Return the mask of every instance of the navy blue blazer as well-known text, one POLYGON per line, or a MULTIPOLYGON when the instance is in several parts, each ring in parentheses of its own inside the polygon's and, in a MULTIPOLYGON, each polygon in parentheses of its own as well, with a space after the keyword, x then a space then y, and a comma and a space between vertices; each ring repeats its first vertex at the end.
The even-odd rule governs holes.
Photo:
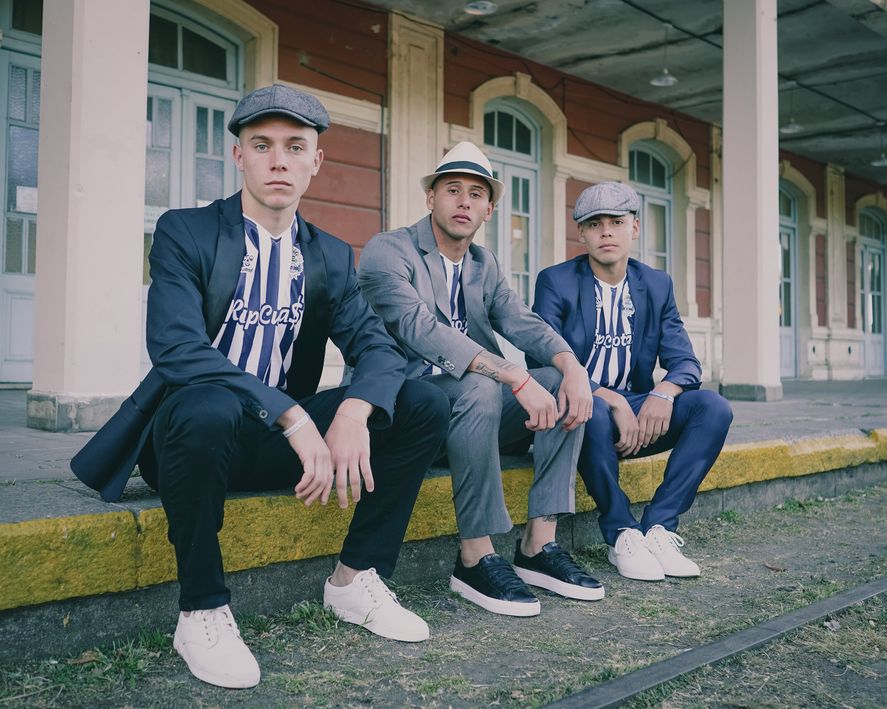
MULTIPOLYGON (((675 302, 672 279, 664 271, 656 270, 630 257, 627 272, 628 284, 635 309, 633 328, 631 367, 629 377, 630 387, 633 392, 646 393, 654 387, 653 372, 658 358, 661 367, 667 371, 664 379, 686 389, 698 389, 701 383, 701 366, 694 353, 675 302)), ((595 337, 597 323, 593 277, 587 255, 582 255, 545 269, 537 276, 533 309, 567 341, 582 364, 588 360, 595 337)), ((600 384, 591 381, 592 390, 597 389, 600 384)))
POLYGON ((150 259, 152 282, 148 292, 147 345, 153 368, 120 409, 71 461, 72 470, 85 484, 100 491, 104 500, 118 500, 145 444, 156 408, 169 388, 208 382, 226 387, 238 396, 246 412, 271 427, 282 413, 303 398, 315 394, 322 373, 327 338, 332 339, 353 371, 345 396, 363 399, 377 407, 369 423, 375 429, 391 425, 395 399, 405 378, 405 357, 359 291, 351 246, 297 217, 305 270, 305 309, 284 391, 267 385, 240 369, 210 344, 226 317, 246 251, 240 192, 227 199, 216 201, 203 208, 171 210, 158 219, 150 259))

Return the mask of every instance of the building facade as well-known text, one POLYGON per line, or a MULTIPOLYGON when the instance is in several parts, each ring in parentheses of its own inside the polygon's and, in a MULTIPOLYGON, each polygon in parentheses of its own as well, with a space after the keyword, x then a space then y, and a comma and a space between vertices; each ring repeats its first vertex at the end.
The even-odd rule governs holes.
MULTIPOLYGON (((330 110, 333 126, 320 138, 326 161, 302 203, 303 216, 360 248, 378 231, 411 223, 426 213, 418 181, 456 141, 467 140, 483 145, 508 192, 479 240, 496 252, 514 287, 529 304, 538 270, 583 252, 570 214, 582 189, 602 180, 629 181, 642 196, 641 233, 635 256, 673 275, 676 298, 708 382, 762 383, 732 376, 724 347, 743 338, 737 321, 725 344, 725 312, 749 299, 748 290, 729 286, 744 239, 761 244, 768 267, 778 265, 778 278, 750 282, 772 336, 755 345, 758 359, 778 361, 782 379, 854 379, 885 375, 884 259, 887 246, 887 188, 785 151, 774 160, 771 198, 779 208, 763 235, 725 215, 725 159, 722 128, 475 42, 403 14, 336 0, 294 4, 271 0, 0 0, 0 174, 3 214, 0 230, 0 383, 34 382, 29 397, 29 424, 56 430, 89 430, 105 419, 149 367, 144 347, 144 304, 149 278, 146 264, 156 220, 166 209, 206 204, 239 188, 225 125, 239 97, 253 88, 279 81, 313 92, 330 110)), ((333 350, 325 381, 334 385, 342 373, 333 350)))

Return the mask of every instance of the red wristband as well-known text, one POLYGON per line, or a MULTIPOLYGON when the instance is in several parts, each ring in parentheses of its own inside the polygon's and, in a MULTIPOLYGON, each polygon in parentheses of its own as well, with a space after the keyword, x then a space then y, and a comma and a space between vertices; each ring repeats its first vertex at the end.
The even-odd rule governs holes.
POLYGON ((512 389, 512 394, 516 395, 516 394, 520 392, 529 381, 531 378, 531 376, 528 372, 528 375, 526 379, 516 388, 512 389))

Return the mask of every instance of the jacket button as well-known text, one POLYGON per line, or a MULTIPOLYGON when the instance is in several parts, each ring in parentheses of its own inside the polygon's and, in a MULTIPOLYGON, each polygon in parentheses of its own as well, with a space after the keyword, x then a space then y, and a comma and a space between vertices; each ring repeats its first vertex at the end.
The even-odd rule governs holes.
POLYGON ((268 416, 268 411, 263 409, 260 409, 258 413, 260 419, 266 419, 268 416))

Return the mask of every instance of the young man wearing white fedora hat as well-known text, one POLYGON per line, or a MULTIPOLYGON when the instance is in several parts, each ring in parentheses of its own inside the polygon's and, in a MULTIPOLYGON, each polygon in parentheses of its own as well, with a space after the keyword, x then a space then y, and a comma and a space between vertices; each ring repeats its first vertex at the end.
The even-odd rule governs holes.
POLYGON ((412 226, 376 235, 363 250, 358 277, 362 292, 408 355, 407 375, 432 382, 448 394, 452 415, 447 441, 460 546, 450 584, 458 594, 492 612, 516 616, 538 615, 541 605, 526 584, 538 586, 570 598, 593 600, 602 598, 605 590, 554 541, 558 515, 573 512, 576 463, 584 425, 593 409, 588 377, 566 341, 527 307, 510 287, 492 252, 471 242, 480 227, 489 220, 505 186, 493 176, 490 162, 475 145, 463 141, 447 153, 433 172, 420 180, 430 214, 412 226), (514 566, 496 554, 490 536, 510 531, 512 525, 503 496, 499 449, 528 440, 533 440, 534 478, 528 497, 528 525, 515 550, 514 566), (537 361, 552 365, 530 370, 505 360, 496 341, 496 332, 537 361))

